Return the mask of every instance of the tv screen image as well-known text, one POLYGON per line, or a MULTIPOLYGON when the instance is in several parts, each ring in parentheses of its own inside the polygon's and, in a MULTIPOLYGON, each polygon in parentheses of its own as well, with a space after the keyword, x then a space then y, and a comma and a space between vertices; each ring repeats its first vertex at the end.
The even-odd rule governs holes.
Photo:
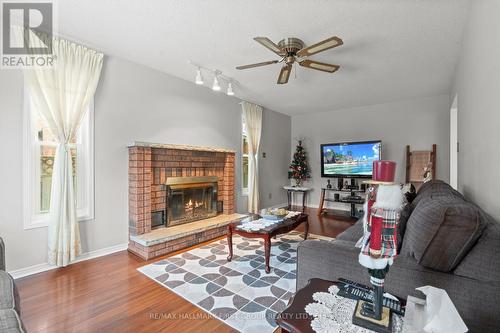
POLYGON ((372 176, 373 162, 381 159, 381 141, 369 141, 367 142, 339 143, 321 145, 321 159, 322 177, 359 177, 368 178, 372 176))

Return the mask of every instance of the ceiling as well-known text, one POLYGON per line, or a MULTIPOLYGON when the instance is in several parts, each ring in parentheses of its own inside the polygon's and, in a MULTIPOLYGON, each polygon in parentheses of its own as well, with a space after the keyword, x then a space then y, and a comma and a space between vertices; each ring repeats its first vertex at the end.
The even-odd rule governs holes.
POLYGON ((59 30, 65 36, 99 49, 108 55, 118 56, 194 82, 195 68, 188 64, 189 59, 208 68, 218 69, 239 82, 234 91, 238 97, 261 104, 267 108, 291 115, 332 110, 449 93, 459 53, 463 27, 469 2, 465 0, 287 0, 150 0, 146 1, 128 0, 64 0, 57 3, 59 30), (256 36, 266 36, 276 42, 285 37, 299 37, 309 46, 333 35, 337 35, 345 41, 343 46, 312 56, 311 59, 341 65, 340 71, 330 74, 298 67, 287 85, 276 85, 280 64, 239 71, 234 66, 276 59, 276 55, 251 39, 256 36))

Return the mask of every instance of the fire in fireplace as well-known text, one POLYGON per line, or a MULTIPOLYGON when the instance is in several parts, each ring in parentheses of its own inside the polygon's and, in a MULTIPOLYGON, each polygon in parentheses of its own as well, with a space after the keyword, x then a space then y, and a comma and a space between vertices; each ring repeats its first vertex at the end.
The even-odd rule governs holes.
POLYGON ((167 191, 166 225, 167 227, 198 220, 212 217, 217 215, 217 177, 207 176, 209 177, 178 177, 168 178, 166 183, 167 191))

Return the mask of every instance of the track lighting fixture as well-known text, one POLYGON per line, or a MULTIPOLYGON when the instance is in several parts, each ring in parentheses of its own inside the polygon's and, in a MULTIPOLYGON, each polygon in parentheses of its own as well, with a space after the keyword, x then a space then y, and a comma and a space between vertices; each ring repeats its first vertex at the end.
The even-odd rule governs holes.
POLYGON ((209 84, 208 87, 210 87, 210 83, 211 78, 210 74, 213 74, 213 81, 211 87, 213 91, 221 91, 222 89, 221 85, 228 88, 225 91, 228 96, 234 96, 235 94, 233 89, 233 85, 238 85, 238 82, 232 78, 224 75, 220 70, 216 69, 210 69, 201 65, 188 60, 189 64, 196 68, 196 75, 194 81, 196 85, 204 86, 206 82, 209 84))

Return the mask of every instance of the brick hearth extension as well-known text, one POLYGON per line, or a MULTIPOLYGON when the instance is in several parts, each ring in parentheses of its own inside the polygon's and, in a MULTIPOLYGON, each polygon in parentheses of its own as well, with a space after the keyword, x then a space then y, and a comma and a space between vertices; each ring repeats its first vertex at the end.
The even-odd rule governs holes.
POLYGON ((227 224, 231 223, 246 217, 245 215, 235 213, 227 215, 223 214, 212 218, 183 224, 166 228, 159 228, 148 233, 136 236, 130 235, 130 241, 134 244, 129 244, 129 250, 134 253, 138 254, 146 260, 198 244, 223 235, 227 234, 227 224), (130 249, 131 245, 134 248, 130 249))
POLYGON ((135 142, 129 146, 129 243, 128 250, 146 260, 172 252, 224 235, 226 231, 226 224, 239 220, 246 216, 239 214, 234 214, 235 208, 235 151, 215 148, 165 144, 157 144, 141 142, 135 142), (166 228, 151 229, 152 213, 166 209, 166 193, 164 185, 168 177, 191 177, 193 176, 218 176, 218 200, 223 202, 223 213, 216 217, 166 228))

